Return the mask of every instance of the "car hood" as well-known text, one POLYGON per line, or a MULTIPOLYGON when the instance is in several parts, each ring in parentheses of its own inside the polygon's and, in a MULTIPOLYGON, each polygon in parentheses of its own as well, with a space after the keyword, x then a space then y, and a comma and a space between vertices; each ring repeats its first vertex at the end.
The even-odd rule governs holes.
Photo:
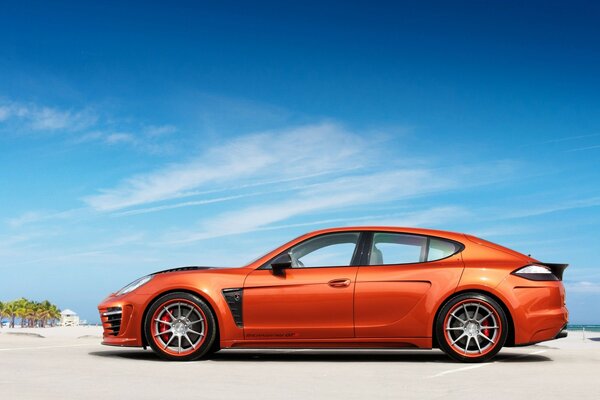
POLYGON ((185 266, 183 267, 179 267, 158 271, 153 273, 150 275, 155 275, 159 274, 176 272, 185 271, 202 270, 215 269, 218 267, 200 266, 185 266))

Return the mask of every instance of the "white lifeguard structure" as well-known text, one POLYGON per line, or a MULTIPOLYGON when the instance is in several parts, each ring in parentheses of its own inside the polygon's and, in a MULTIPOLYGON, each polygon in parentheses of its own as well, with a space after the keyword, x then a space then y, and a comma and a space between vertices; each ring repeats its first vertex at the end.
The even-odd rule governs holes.
POLYGON ((66 309, 61 312, 61 318, 60 325, 64 327, 69 326, 79 326, 80 320, 79 316, 73 311, 69 309, 66 309))

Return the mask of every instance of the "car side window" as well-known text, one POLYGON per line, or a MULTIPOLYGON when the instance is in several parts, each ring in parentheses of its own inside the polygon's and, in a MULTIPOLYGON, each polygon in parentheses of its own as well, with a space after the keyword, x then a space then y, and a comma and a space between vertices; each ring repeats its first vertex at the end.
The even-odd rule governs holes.
POLYGON ((373 235, 373 241, 370 254, 369 265, 376 265, 395 264, 416 263, 424 261, 426 256, 427 242, 427 238, 422 236, 391 233, 380 233, 378 232, 373 235))
POLYGON ((434 238, 430 238, 429 248, 428 253, 427 261, 433 261, 449 257, 459 251, 460 247, 457 243, 441 239, 434 238))
POLYGON ((344 232, 324 235, 313 238, 294 246, 290 251, 290 255, 292 259, 292 268, 330 267, 331 266, 350 266, 355 253, 360 234, 357 232, 344 232))
POLYGON ((399 264, 420 263, 434 261, 449 257, 461 250, 461 246, 457 243, 448 240, 418 235, 394 233, 382 233, 378 232, 373 235, 373 241, 370 254, 369 265, 388 265, 399 264))

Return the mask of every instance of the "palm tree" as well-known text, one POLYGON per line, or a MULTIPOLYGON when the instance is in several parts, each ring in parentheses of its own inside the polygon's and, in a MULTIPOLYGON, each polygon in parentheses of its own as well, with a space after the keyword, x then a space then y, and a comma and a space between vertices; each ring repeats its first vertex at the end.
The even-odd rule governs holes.
POLYGON ((50 318, 51 307, 51 303, 47 300, 44 301, 38 304, 38 313, 39 323, 40 327, 45 327, 50 318))
POLYGON ((27 311, 28 317, 27 326, 32 327, 37 327, 40 318, 41 308, 42 310, 41 303, 30 301, 28 301, 27 307, 27 311))
POLYGON ((60 312, 56 306, 52 304, 47 300, 43 300, 45 301, 38 303, 38 322, 41 328, 47 325, 54 326, 53 321, 60 318, 60 312))
POLYGON ((48 325, 52 326, 56 326, 56 321, 60 319, 61 315, 58 307, 47 300, 40 302, 31 301, 24 298, 4 303, 0 302, 0 322, 4 316, 9 318, 9 327, 14 329, 17 318, 19 319, 21 327, 44 327, 48 325))
POLYGON ((16 310, 16 316, 21 319, 20 320, 21 324, 21 328, 25 327, 27 323, 27 319, 30 313, 30 304, 31 302, 24 298, 21 298, 15 301, 17 309, 16 310))
POLYGON ((4 303, 0 301, 0 328, 4 327, 3 326, 2 321, 5 315, 5 313, 4 309, 5 305, 4 303))
POLYGON ((4 309, 5 313, 9 318, 9 326, 10 328, 14 328, 15 324, 15 320, 17 316, 17 313, 18 307, 15 301, 13 301, 5 304, 4 309))
POLYGON ((29 301, 27 311, 28 309, 28 326, 31 327, 35 327, 38 325, 39 317, 41 309, 40 303, 36 302, 30 302, 29 301))
POLYGON ((52 304, 51 303, 50 314, 51 326, 55 326, 58 320, 59 321, 61 317, 61 311, 56 305, 52 304))

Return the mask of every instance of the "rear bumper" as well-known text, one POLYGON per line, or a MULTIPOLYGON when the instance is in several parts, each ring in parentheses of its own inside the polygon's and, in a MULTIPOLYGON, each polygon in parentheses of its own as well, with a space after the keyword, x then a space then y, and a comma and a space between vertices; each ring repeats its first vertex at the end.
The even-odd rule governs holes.
POLYGON ((566 324, 556 336, 554 339, 558 339, 567 337, 568 335, 567 326, 566 324))
POLYGON ((510 306, 514 327, 514 344, 518 346, 531 344, 559 338, 566 336, 566 331, 563 332, 568 320, 568 311, 565 305, 565 290, 561 281, 530 281, 510 274, 498 287, 498 291, 506 296, 506 302, 510 306))

